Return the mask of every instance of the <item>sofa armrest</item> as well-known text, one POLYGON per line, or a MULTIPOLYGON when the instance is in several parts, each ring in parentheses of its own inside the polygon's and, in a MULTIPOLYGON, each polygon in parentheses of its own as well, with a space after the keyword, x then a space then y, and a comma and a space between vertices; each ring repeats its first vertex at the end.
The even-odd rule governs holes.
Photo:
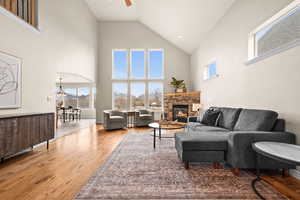
MULTIPOLYGON (((251 131, 234 131, 229 133, 228 140, 228 144, 227 161, 232 167, 237 168, 255 168, 256 159, 254 150, 252 148, 252 143, 263 141, 268 141, 286 143, 295 144, 295 136, 293 133, 285 132, 273 132, 251 131)), ((270 168, 271 163, 266 161, 262 166, 260 165, 261 168, 270 168)), ((273 162, 272 167, 276 168, 273 162)))
POLYGON ((134 117, 135 121, 138 120, 140 116, 140 112, 139 111, 135 111, 134 117))
POLYGON ((122 112, 123 114, 124 119, 127 124, 128 113, 126 112, 122 112))
POLYGON ((104 111, 103 112, 103 125, 105 129, 107 127, 109 122, 110 112, 106 110, 104 111))
POLYGON ((198 118, 197 116, 191 116, 193 117, 188 117, 188 122, 197 122, 198 118))

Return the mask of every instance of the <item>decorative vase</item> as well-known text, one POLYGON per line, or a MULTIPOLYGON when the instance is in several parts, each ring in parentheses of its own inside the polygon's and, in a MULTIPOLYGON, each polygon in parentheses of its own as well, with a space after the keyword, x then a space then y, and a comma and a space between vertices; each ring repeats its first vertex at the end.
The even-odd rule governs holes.
POLYGON ((176 91, 176 93, 180 93, 184 92, 184 88, 177 88, 176 91))

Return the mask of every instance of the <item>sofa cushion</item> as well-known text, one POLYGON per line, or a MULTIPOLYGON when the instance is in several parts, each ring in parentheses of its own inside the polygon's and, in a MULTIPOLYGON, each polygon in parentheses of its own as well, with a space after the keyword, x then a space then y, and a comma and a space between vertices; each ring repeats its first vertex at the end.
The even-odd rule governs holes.
POLYGON ((149 114, 150 112, 148 110, 144 110, 142 109, 138 111, 140 114, 141 115, 149 114))
POLYGON ((277 119, 272 129, 272 131, 279 132, 284 132, 285 130, 285 120, 283 119, 277 119))
POLYGON ((110 112, 110 116, 123 116, 123 114, 119 111, 111 110, 110 112))
POLYGON ((175 139, 176 145, 179 145, 182 150, 195 151, 202 151, 200 150, 207 151, 226 151, 227 149, 227 143, 228 133, 212 132, 207 133, 205 132, 198 133, 192 132, 179 132, 175 134, 175 139))
POLYGON ((204 125, 195 127, 194 128, 192 131, 201 132, 230 132, 228 131, 230 130, 219 127, 209 126, 204 125))
POLYGON ((141 114, 140 117, 142 119, 152 119, 152 115, 150 114, 141 114))
POLYGON ((278 115, 278 113, 273 111, 267 110, 261 110, 247 109, 243 109, 240 114, 236 124, 234 128, 235 131, 271 131, 277 119, 278 115))
POLYGON ((217 126, 228 129, 229 130, 233 130, 234 127, 237 120, 242 109, 238 108, 234 108, 220 107, 221 108, 216 107, 212 107, 212 109, 221 111, 217 122, 217 126))
POLYGON ((199 123, 201 122, 188 122, 186 126, 186 127, 188 130, 192 130, 192 131, 197 129, 197 127, 205 126, 206 125, 199 123))
POLYGON ((113 122, 123 122, 124 121, 124 117, 120 116, 110 116, 110 121, 113 122))
POLYGON ((216 110, 209 110, 211 109, 207 110, 204 114, 202 118, 201 123, 209 126, 215 126, 220 113, 220 111, 216 110))

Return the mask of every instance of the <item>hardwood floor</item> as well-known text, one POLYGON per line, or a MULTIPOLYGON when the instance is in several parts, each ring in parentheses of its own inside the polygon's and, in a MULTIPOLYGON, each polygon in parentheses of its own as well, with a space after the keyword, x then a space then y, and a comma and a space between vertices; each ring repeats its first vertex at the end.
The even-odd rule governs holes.
MULTIPOLYGON (((50 143, 50 148, 48 152, 45 145, 35 148, 33 151, 17 156, 6 161, 0 165, 0 199, 7 200, 49 200, 67 200, 72 199, 93 173, 110 154, 126 134, 130 132, 142 132, 149 131, 149 129, 134 129, 114 131, 107 132, 103 130, 102 126, 94 126, 89 128, 83 129, 72 134, 58 139, 50 143)), ((283 188, 287 188, 294 191, 298 189, 298 194, 300 193, 299 188, 300 182, 290 177, 286 180, 279 177, 277 183, 283 188)))
POLYGON ((50 143, 50 148, 48 151, 44 145, 36 148, 32 151, 8 160, 0 165, 0 199, 13 200, 55 199, 64 200, 72 199, 92 174, 110 154, 113 150, 128 132, 124 130, 109 132, 105 132, 101 126, 92 126, 91 128, 83 129, 72 134, 56 140, 50 143))
POLYGON ((283 178, 279 175, 275 175, 271 176, 262 176, 262 179, 270 184, 280 192, 285 195, 290 199, 295 200, 300 200, 300 181, 290 176, 288 177, 283 178))

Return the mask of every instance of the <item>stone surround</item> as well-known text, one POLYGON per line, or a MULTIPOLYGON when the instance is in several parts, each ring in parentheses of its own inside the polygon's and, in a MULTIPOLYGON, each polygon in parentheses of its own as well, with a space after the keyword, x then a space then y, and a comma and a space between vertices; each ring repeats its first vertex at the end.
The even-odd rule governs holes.
POLYGON ((199 105, 200 101, 200 96, 201 92, 185 92, 183 93, 170 93, 164 94, 164 112, 167 113, 167 119, 169 120, 173 120, 173 105, 188 105, 189 109, 189 111, 188 115, 191 116, 195 116, 197 112, 193 112, 192 109, 192 105, 198 103, 199 105))

